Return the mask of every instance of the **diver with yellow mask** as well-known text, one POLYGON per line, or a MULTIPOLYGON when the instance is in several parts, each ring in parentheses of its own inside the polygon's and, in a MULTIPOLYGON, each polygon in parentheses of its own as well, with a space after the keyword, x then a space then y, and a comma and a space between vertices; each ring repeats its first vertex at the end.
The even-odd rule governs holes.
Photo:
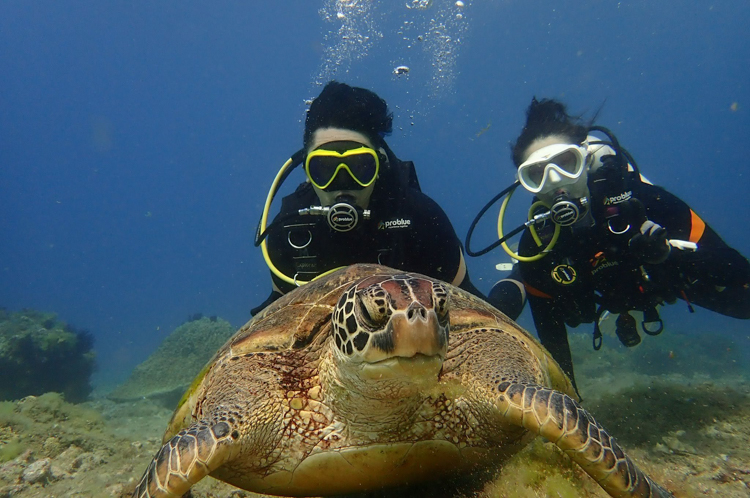
POLYGON ((273 290, 266 301, 251 311, 253 315, 285 293, 327 272, 355 263, 377 263, 406 271, 416 272, 451 283, 482 297, 469 278, 460 241, 447 216, 437 203, 421 191, 413 163, 399 160, 385 142, 384 137, 392 132, 392 116, 385 101, 371 91, 332 81, 325 86, 319 96, 313 100, 306 117, 302 149, 293 155, 280 170, 270 189, 256 236, 256 246, 260 245, 266 262, 271 272, 273 290), (303 166, 306 179, 293 193, 283 198, 280 210, 272 222, 268 223, 271 204, 280 186, 297 166, 303 166))
POLYGON ((527 111, 526 125, 512 147, 512 160, 517 169, 517 181, 485 206, 472 224, 467 236, 466 249, 469 255, 478 257, 501 244, 515 262, 509 276, 495 284, 488 297, 488 301, 516 320, 528 299, 539 339, 573 381, 575 376, 566 329, 585 323, 594 323, 593 347, 599 349, 603 340, 599 322, 608 314, 617 314, 616 335, 623 345, 631 347, 641 343, 639 329, 648 335, 658 335, 664 329, 657 307, 683 299, 692 313, 694 304, 727 316, 744 319, 750 318, 750 263, 738 252, 730 247, 682 200, 641 176, 634 159, 609 130, 570 116, 562 103, 551 99, 533 100, 527 111), (470 249, 471 234, 478 220, 491 204, 504 197, 498 224, 498 241, 478 252, 470 249), (535 196, 527 222, 506 234, 503 225, 505 213, 511 194, 519 186, 535 196), (522 231, 517 253, 510 249, 506 239, 522 231), (642 312, 643 320, 638 325, 633 312, 642 312))

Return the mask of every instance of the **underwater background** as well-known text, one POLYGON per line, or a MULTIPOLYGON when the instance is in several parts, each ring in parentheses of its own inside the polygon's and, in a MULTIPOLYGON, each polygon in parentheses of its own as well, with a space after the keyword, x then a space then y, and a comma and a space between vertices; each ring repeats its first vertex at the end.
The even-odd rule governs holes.
MULTIPOLYGON (((749 203, 750 111, 750 1, 707 2, 484 0, 323 0, 179 2, 4 0, 0 8, 0 360, 0 498, 128 496, 157 449, 177 398, 206 360, 270 293, 269 272, 253 239, 269 187, 282 164, 300 147, 307 104, 331 78, 373 90, 387 101, 396 119, 388 143, 400 159, 415 161, 422 189, 444 208, 462 240, 479 209, 514 180, 509 144, 519 133, 532 96, 561 98, 571 110, 611 129, 637 161, 644 176, 682 198, 734 248, 750 257, 749 203), (11 378, 34 381, 39 396, 26 396, 28 385, 11 378)), ((748 497, 750 491, 750 324, 678 302, 661 310, 666 331, 628 350, 614 338, 611 318, 603 324, 604 348, 593 352, 591 323, 571 330, 570 338, 583 405, 613 434, 638 464, 679 498, 697 496, 748 497)), ((605 492, 551 443, 538 438, 507 463, 479 497, 602 497, 605 492)), ((501 249, 467 261, 472 281, 485 293, 505 274, 494 267, 510 258, 501 249)), ((255 496, 206 478, 193 489, 195 498, 237 498, 255 496)), ((478 250, 496 239, 496 205, 475 229, 471 249, 478 250)), ((517 192, 505 222, 508 228, 522 224, 531 196, 517 192)), ((304 177, 296 170, 280 191, 270 213, 304 177)), ((528 308, 518 322, 534 332, 528 308)))
MULTIPOLYGON (((508 144, 519 132, 532 96, 561 98, 573 113, 598 114, 597 124, 609 127, 637 160, 644 175, 682 198, 732 246, 750 256, 749 218, 750 40, 746 32, 750 3, 740 0, 712 2, 463 0, 223 2, 133 2, 70 1, 0 1, 0 305, 10 310, 30 308, 56 313, 59 319, 91 332, 97 356, 96 389, 105 390, 124 380, 177 327, 193 314, 216 315, 239 327, 250 318, 249 310, 264 300, 271 289, 268 271, 252 239, 271 181, 285 160, 301 146, 305 106, 331 78, 372 89, 387 101, 396 118, 388 142, 399 157, 415 161, 423 190, 445 208, 461 240, 482 205, 515 179, 508 144), (395 74, 397 66, 408 66, 408 74, 395 74)), ((674 358, 691 340, 735 348, 734 358, 750 359, 749 324, 697 308, 694 315, 680 302, 663 311, 667 336, 676 333, 685 340, 675 345, 674 358)), ((509 258, 499 249, 483 257, 467 259, 472 280, 485 293, 503 274, 493 267, 509 258)), ((495 240, 495 209, 480 223, 473 240, 475 250, 495 240)), ((507 224, 520 225, 529 197, 517 193, 507 224)), ((277 199, 304 179, 300 170, 290 177, 277 199)), ((642 345, 647 354, 655 339, 646 336, 642 345)), ((534 331, 526 309, 520 322, 534 331)), ((589 337, 590 324, 576 330, 589 337)))

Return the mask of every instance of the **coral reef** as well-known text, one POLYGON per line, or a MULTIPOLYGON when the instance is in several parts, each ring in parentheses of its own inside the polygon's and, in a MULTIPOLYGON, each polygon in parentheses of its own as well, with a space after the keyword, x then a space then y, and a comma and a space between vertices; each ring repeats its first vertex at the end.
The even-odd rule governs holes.
POLYGON ((149 358, 135 368, 127 381, 109 394, 109 398, 116 401, 125 401, 146 398, 158 400, 165 406, 173 408, 183 393, 203 367, 212 357, 215 352, 233 335, 236 329, 228 321, 215 317, 194 317, 175 329, 149 358))
POLYGON ((28 309, 13 313, 0 309, 0 377, 3 381, 0 385, 0 400, 11 400, 53 391, 63 393, 66 399, 72 402, 80 402, 86 400, 91 391, 90 378, 95 369, 95 354, 93 350, 93 336, 85 330, 77 330, 71 326, 58 320, 55 314, 28 309))

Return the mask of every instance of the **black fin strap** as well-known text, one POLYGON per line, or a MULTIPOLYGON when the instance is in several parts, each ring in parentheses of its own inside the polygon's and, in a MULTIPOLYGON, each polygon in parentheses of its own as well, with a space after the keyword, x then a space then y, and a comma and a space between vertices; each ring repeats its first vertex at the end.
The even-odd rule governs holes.
POLYGON ((660 334, 663 330, 664 327, 663 322, 660 318, 653 321, 646 322, 646 321, 641 322, 642 330, 647 334, 651 336, 656 336, 660 334), (654 330, 650 330, 647 326, 649 324, 658 324, 658 328, 654 330))
POLYGON ((593 339, 593 349, 597 351, 601 349, 602 343, 602 337, 603 337, 598 323, 596 323, 594 328, 593 339))
POLYGON ((656 307, 655 306, 650 308, 643 310, 643 321, 641 322, 641 326, 644 332, 649 335, 654 336, 659 335, 663 331, 664 325, 662 320, 656 307), (653 324, 657 325, 657 328, 652 330, 648 326, 653 324))
POLYGON ((663 330, 664 326, 663 327, 663 322, 660 318, 658 321, 652 322, 642 322, 642 324, 641 325, 645 333, 651 336, 655 336, 660 334, 663 330), (649 324, 653 324, 654 323, 658 323, 658 328, 655 330, 651 330, 645 325, 649 324))
POLYGON ((601 349, 602 344, 603 336, 601 332, 599 324, 601 316, 605 310, 601 305, 596 313, 592 344, 593 349, 597 351, 601 349))

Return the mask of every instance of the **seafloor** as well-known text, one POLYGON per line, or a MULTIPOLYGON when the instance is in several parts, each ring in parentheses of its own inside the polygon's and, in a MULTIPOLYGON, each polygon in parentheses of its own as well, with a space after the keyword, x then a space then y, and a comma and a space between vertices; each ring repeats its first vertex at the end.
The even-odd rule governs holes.
MULTIPOLYGON (((698 338, 665 333, 657 338, 647 338, 642 345, 629 351, 609 341, 600 352, 591 351, 590 336, 576 335, 571 338, 585 407, 615 436, 633 459, 656 480, 679 497, 707 496, 750 497, 750 376, 740 346, 717 336, 698 338)), ((76 405, 67 403, 58 395, 53 393, 0 404, 0 498, 127 497, 154 454, 171 411, 155 401, 144 400, 115 403, 100 395, 90 402, 76 405)), ((607 495, 582 471, 551 444, 539 439, 506 464, 496 479, 475 496, 500 497, 598 497, 607 495)), ((235 498, 256 496, 208 478, 197 485, 192 493, 195 498, 235 498)))

